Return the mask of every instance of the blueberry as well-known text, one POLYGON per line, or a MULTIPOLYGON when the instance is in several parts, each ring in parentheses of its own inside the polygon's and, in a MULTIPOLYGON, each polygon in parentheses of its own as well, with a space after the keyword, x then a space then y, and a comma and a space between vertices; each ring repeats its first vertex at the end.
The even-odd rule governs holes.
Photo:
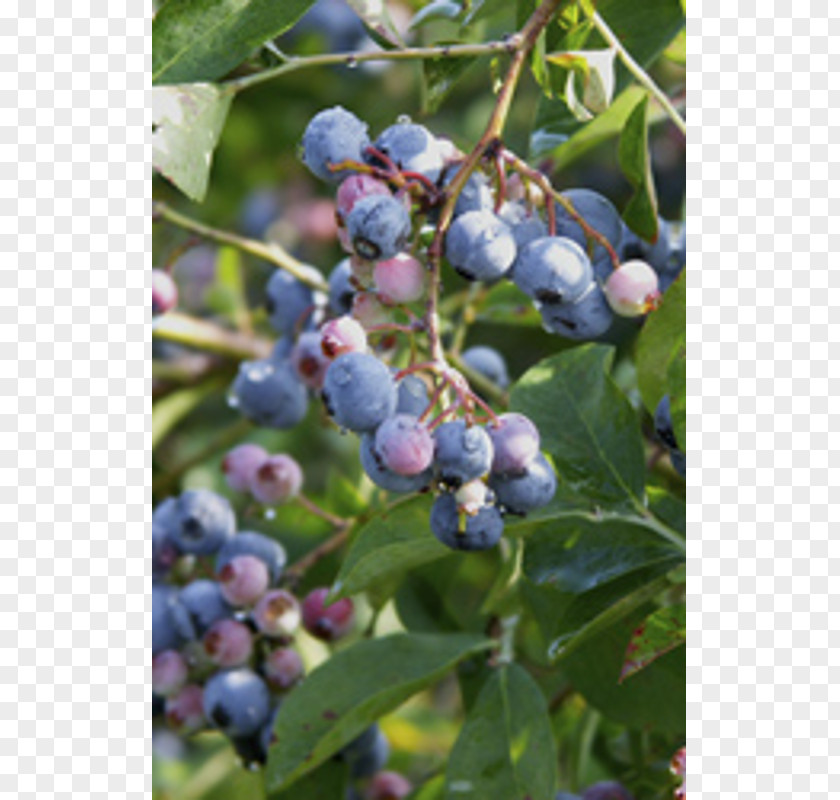
MULTIPOLYGON (((359 747, 351 751, 342 751, 350 767, 351 777, 355 779, 369 778, 381 770, 387 762, 390 755, 390 746, 387 738, 378 726, 374 726, 374 735, 365 748, 359 747)), ((367 732, 362 735, 367 737, 367 732)))
POLYGON ((394 384, 388 367, 372 355, 354 352, 341 355, 331 364, 326 373, 322 395, 326 408, 339 426, 357 432, 372 431, 394 413, 397 398, 394 384))
POLYGON ((510 227, 490 210, 468 211, 455 219, 452 223, 446 236, 445 249, 447 258, 454 269, 466 279, 490 282, 497 280, 504 276, 513 264, 517 254, 516 245, 510 227))
POLYGON ((251 491, 255 499, 262 503, 272 505, 289 501, 298 495, 303 483, 303 472, 297 461, 287 454, 276 454, 268 458, 257 470, 251 483, 251 491))
POLYGON ((476 372, 482 375, 501 389, 506 389, 510 382, 506 363, 502 355, 496 349, 486 346, 474 346, 462 352, 462 359, 466 365, 476 372))
POLYGON ((428 392, 425 382, 416 375, 407 375, 400 380, 397 386, 397 399, 396 414, 408 414, 418 417, 422 415, 428 406, 429 400, 428 392))
POLYGON ((271 712, 271 703, 269 691, 264 681, 248 668, 239 668, 218 673, 210 678, 205 686, 203 702, 204 712, 209 721, 229 736, 244 737, 257 733, 267 720, 271 712))
POLYGON ((396 414, 383 422, 378 428, 375 435, 375 450, 384 468, 403 476, 411 476, 423 473, 430 467, 434 453, 434 441, 426 426, 418 421, 417 417, 404 414, 396 414))
POLYGON ((290 354, 290 362, 301 381, 308 387, 312 389, 318 389, 322 387, 325 374, 330 362, 329 358, 324 353, 321 346, 322 340, 320 332, 314 331, 307 331, 300 335, 290 354))
POLYGON ((277 742, 274 732, 275 725, 280 708, 279 703, 270 713, 268 718, 261 728, 258 735, 261 753, 261 760, 266 760, 270 747, 277 742))
MULTIPOLYGON (((292 336, 299 330, 311 329, 317 321, 317 308, 323 301, 322 295, 282 269, 275 269, 266 286, 266 307, 272 327, 281 335, 292 336)), ((314 280, 321 280, 321 273, 312 267, 305 266, 304 271, 314 280)))
POLYGON ((152 519, 153 527, 160 528, 170 534, 176 525, 177 498, 173 497, 169 497, 164 500, 154 509, 152 519))
POLYGON ((586 789, 582 795, 581 800, 635 800, 630 793, 623 785, 615 781, 603 781, 595 784, 586 789))
POLYGON ((388 195, 371 195, 358 200, 347 218, 347 228, 355 253, 366 260, 382 260, 392 258, 405 248, 411 233, 411 219, 405 205, 395 197, 388 195))
POLYGON ((420 262, 414 257, 404 253, 400 253, 392 259, 378 262, 374 268, 373 279, 380 299, 390 305, 414 302, 422 298, 426 289, 427 275, 426 270, 420 262))
POLYGON ((179 556, 178 548, 172 542, 169 533, 165 528, 153 524, 152 531, 152 565, 153 579, 157 580, 166 576, 171 568, 177 560, 179 556))
POLYGON ((324 586, 313 590, 307 595, 302 604, 302 612, 303 626, 312 636, 328 642, 333 642, 343 637, 352 629, 355 619, 354 602, 349 598, 343 598, 327 605, 326 600, 330 590, 324 586))
POLYGON ((503 533, 504 523, 500 512, 495 506, 487 505, 482 508, 474 515, 459 514, 455 497, 449 493, 443 493, 438 496, 433 505, 430 518, 430 527, 436 538, 450 548, 469 551, 490 549, 498 544, 503 533))
POLYGON ((243 416, 260 426, 279 429, 286 429, 294 427, 305 417, 308 406, 308 397, 306 389, 289 362, 281 362, 265 359, 242 363, 231 390, 234 403, 243 416))
POLYGON ((484 429, 476 425, 467 426, 463 419, 443 423, 434 432, 435 445, 434 466, 435 474, 440 481, 448 486, 457 487, 489 472, 493 458, 493 447, 490 437, 484 429))
MULTIPOLYGON (((427 128, 418 124, 406 122, 399 122, 382 132, 373 146, 397 165, 401 170, 419 173, 438 173, 443 167, 443 158, 437 140, 427 128)), ((371 162, 380 162, 375 156, 369 156, 371 162)))
MULTIPOLYGON (((587 224, 604 236, 614 248, 620 247, 624 226, 620 216, 611 202, 605 197, 597 192, 587 189, 572 189, 562 193, 572 203, 577 213, 585 220, 587 224)), ((557 220, 557 235, 572 238, 588 252, 588 243, 582 228, 561 205, 556 204, 557 220)), ((594 243, 592 253, 594 260, 607 251, 600 245, 594 243)))
POLYGON ((290 336, 282 336, 276 340, 270 358, 273 361, 281 362, 290 358, 295 345, 294 339, 290 336))
POLYGON ((589 258, 581 247, 571 239, 557 236, 549 236, 531 241, 518 256, 511 278, 521 290, 531 298, 540 302, 571 302, 580 298, 593 282, 593 271, 589 258))
POLYGON ((499 504, 511 513, 524 514, 546 505, 552 500, 557 488, 557 478, 554 470, 542 454, 539 454, 526 468, 522 475, 511 475, 503 476, 491 473, 489 484, 495 493, 499 504))
POLYGON ((670 407, 670 397, 666 395, 659 401, 654 414, 654 427, 657 436, 664 445, 670 450, 677 450, 679 447, 674 431, 670 407))
POLYGON ((678 450, 670 450, 669 453, 672 465, 676 472, 684 479, 686 478, 686 455, 678 450))
POLYGON ((385 467, 376 453, 374 445, 375 441, 373 434, 369 433, 361 437, 360 448, 360 459, 363 469, 372 482, 379 487, 391 492, 404 494, 417 492, 425 488, 432 482, 433 477, 432 468, 428 469, 418 475, 410 476, 401 476, 385 467))
POLYGON ((153 606, 152 611, 153 655, 169 650, 176 650, 183 643, 183 638, 179 632, 172 611, 172 600, 177 594, 177 590, 171 587, 153 584, 152 591, 153 606))
POLYGON ((363 353, 367 351, 367 334, 365 328, 352 316, 346 315, 331 320, 324 324, 320 330, 321 338, 321 348, 324 355, 329 359, 334 359, 340 355, 351 352, 358 352, 363 353))
POLYGON ((309 123, 303 135, 303 161, 313 174, 326 181, 337 183, 351 174, 352 170, 331 171, 328 166, 350 160, 358 162, 363 161, 364 151, 369 145, 368 126, 351 113, 340 106, 324 110, 315 115, 309 123))
POLYGON ((492 423, 487 426, 488 433, 492 441, 494 454, 491 471, 498 475, 510 475, 523 474, 529 464, 540 454, 540 437, 538 429, 528 417, 518 413, 507 413, 499 416, 497 425, 492 423))
POLYGON ((269 637, 285 638, 293 635, 301 623, 301 612, 300 605, 295 597, 289 591, 277 589, 268 592, 260 599, 253 611, 252 616, 253 621, 262 633, 269 637))
POLYGON ((273 188, 268 187, 255 190, 246 197, 239 213, 239 224, 242 231, 248 237, 262 239, 270 225, 281 216, 283 210, 279 192, 273 188))
POLYGON ((247 492, 257 470, 269 457, 267 451, 260 446, 252 443, 246 443, 236 447, 229 451, 222 461, 222 471, 230 488, 238 492, 247 492))
MULTIPOLYGON (((471 211, 492 210, 494 203, 494 198, 485 176, 477 172, 472 172, 467 180, 456 201, 453 216, 458 217, 471 211)), ((455 177, 462 165, 461 161, 449 165, 444 169, 440 183, 442 188, 447 188, 455 177)))
POLYGON ((295 34, 314 34, 324 38, 328 52, 346 52, 359 49, 366 36, 365 28, 358 15, 352 11, 346 0, 317 0, 301 18, 290 33, 295 34))
POLYGON ((282 545, 273 539, 260 533, 247 531, 242 531, 226 543, 216 556, 215 567, 218 573, 236 557, 242 555, 251 555, 260 559, 268 568, 271 582, 275 583, 280 577, 287 562, 287 555, 282 545))
POLYGON ((263 659, 263 672, 266 680, 271 688, 280 691, 285 691, 293 687, 304 674, 304 666, 300 656, 295 650, 287 647, 280 647, 269 652, 263 659))
POLYGON ((173 525, 170 536, 173 543, 182 552, 197 555, 211 555, 218 551, 236 532, 236 522, 234 512, 227 500, 214 492, 202 489, 185 491, 177 500, 173 525))
POLYGON ((670 242, 670 225, 659 216, 657 240, 653 243, 645 241, 624 225, 622 238, 618 254, 622 262, 634 260, 642 260, 648 263, 659 274, 668 270, 671 249, 670 242))
POLYGON ((329 277, 329 305, 332 312, 337 315, 343 315, 351 312, 356 289, 351 280, 353 274, 349 258, 344 258, 332 271, 329 277))
POLYGON ((225 600, 235 607, 241 607, 250 606, 257 602, 268 589, 270 584, 270 578, 267 565, 260 559, 252 555, 238 555, 233 558, 217 572, 217 578, 225 600))
POLYGON ((190 684, 185 686, 176 694, 166 699, 165 712, 168 725, 181 735, 192 734, 205 726, 205 718, 203 700, 203 692, 200 686, 190 684))
POLYGON ((185 586, 171 602, 173 618, 183 638, 190 640, 202 637, 211 626, 218 621, 232 617, 233 609, 226 601, 221 587, 217 582, 207 579, 198 579, 185 586))
POLYGON ((606 333, 613 323, 614 316, 603 292, 596 282, 592 282, 588 291, 573 303, 544 303, 540 308, 543 325, 546 331, 577 341, 582 341, 594 339, 606 333))
POLYGON ((242 622, 232 619, 222 619, 213 624, 203 637, 203 644, 206 652, 211 662, 219 667, 228 668, 244 665, 250 658, 253 650, 253 639, 250 628, 242 622))
POLYGON ((559 791, 555 797, 555 800, 581 800, 580 796, 578 795, 563 791, 559 791))

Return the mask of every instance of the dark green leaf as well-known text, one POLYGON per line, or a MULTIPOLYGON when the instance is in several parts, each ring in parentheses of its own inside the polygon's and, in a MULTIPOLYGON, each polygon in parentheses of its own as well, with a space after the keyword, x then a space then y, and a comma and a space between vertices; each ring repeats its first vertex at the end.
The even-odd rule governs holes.
POLYGON ((620 683, 636 674, 667 653, 686 642, 686 603, 661 608, 649 615, 634 632, 627 649, 620 677, 620 683))
POLYGON ((438 775, 429 780, 409 795, 407 800, 443 800, 445 787, 445 777, 442 775, 438 775))
POLYGON ((682 273, 666 292, 658 309, 649 314, 637 343, 636 354, 636 363, 639 389, 645 405, 652 414, 662 397, 668 392, 667 381, 667 369, 677 348, 684 345, 686 333, 686 304, 685 273, 682 273))
POLYGON ((421 496, 399 504, 381 513, 364 525, 355 536, 333 587, 337 597, 345 597, 363 591, 373 583, 420 565, 440 559, 453 553, 433 536, 429 527, 429 518, 432 501, 431 496, 421 496))
POLYGON ((602 345, 583 345, 545 360, 528 371, 516 384, 511 395, 511 408, 530 417, 540 430, 543 448, 553 456, 563 490, 573 492, 592 505, 605 508, 640 508, 644 489, 644 455, 638 420, 630 403, 607 374, 613 353, 612 348, 602 345))
POLYGON ((660 487, 649 486, 647 490, 649 509, 656 517, 685 538, 686 532, 686 505, 684 500, 676 497, 660 487))
POLYGON ((153 108, 152 154, 153 167, 173 183, 190 198, 200 202, 206 194, 213 153, 225 122, 232 96, 222 93, 214 85, 200 84, 162 87, 156 87, 152 92, 153 108))
POLYGON ((509 10, 510 4, 509 0, 472 0, 471 4, 471 8, 464 22, 465 27, 483 19, 488 19, 499 13, 509 10))
POLYGON ((651 610, 647 606, 593 637, 564 660, 563 669, 575 687, 589 703, 610 719, 636 728, 673 734, 684 734, 686 717, 686 652, 683 646, 671 651, 623 685, 618 683, 627 644, 634 631, 651 610))
POLYGON ((188 415, 201 403, 220 389, 224 383, 216 379, 211 379, 195 386, 177 391, 154 403, 152 414, 152 450, 188 415))
POLYGON ((540 315, 528 298, 514 284, 507 282, 501 282, 492 288, 477 306, 476 321, 505 325, 530 326, 538 327, 542 325, 540 315))
POLYGON ((685 453, 686 445, 686 343, 683 339, 672 352, 671 362, 668 367, 666 383, 670 400, 670 406, 673 425, 676 438, 681 450, 685 453))
POLYGON ((269 794, 268 800, 323 800, 327 798, 343 798, 348 778, 348 768, 346 763, 335 760, 331 760, 324 763, 312 772, 295 782, 294 787, 269 794))
POLYGON ((527 672, 514 663, 500 668, 491 675, 471 709, 453 749, 446 771, 446 800, 487 800, 524 800, 528 798, 553 798, 557 785, 557 772, 553 736, 546 703, 541 691, 527 672))
POLYGON ((441 57, 423 60, 424 86, 423 104, 425 113, 434 113, 456 83, 477 60, 473 57, 441 57))
POLYGON ((315 0, 285 0, 279 3, 274 0, 168 0, 156 15, 152 25, 153 45, 152 74, 153 84, 169 84, 216 80, 241 63, 255 50, 290 27, 312 4, 315 0))
POLYGON ((624 220, 632 230, 649 241, 653 241, 658 233, 658 213, 656 196, 651 167, 648 143, 648 113, 649 99, 646 94, 629 115, 619 141, 619 162, 622 170, 633 188, 634 192, 624 211, 624 220))
POLYGON ((323 763, 375 721, 396 708, 413 695, 438 681, 461 660, 488 647, 491 643, 482 637, 467 635, 418 635, 396 634, 378 639, 361 641, 337 653, 308 676, 305 682, 286 698, 277 717, 275 733, 279 745, 270 750, 266 773, 266 784, 271 792, 285 788, 323 763))

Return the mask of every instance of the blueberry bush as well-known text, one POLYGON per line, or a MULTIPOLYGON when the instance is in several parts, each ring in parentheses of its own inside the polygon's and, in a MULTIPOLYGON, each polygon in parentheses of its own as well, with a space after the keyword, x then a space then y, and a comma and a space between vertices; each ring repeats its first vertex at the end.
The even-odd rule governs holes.
POLYGON ((178 800, 662 800, 685 797, 685 121, 685 9, 681 0, 284 0, 163 0, 153 21, 153 325, 152 702, 155 798, 178 800))

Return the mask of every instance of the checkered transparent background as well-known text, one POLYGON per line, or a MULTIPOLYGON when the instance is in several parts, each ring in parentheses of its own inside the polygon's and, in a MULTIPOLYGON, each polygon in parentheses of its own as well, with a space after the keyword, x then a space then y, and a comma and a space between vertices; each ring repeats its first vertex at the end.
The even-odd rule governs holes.
MULTIPOLYGON (((150 338, 145 287, 149 268, 147 101, 150 4, 5 0, 0 6, 1 77, 0 147, 3 264, 0 268, 2 350, 2 508, 0 618, 5 636, 0 646, 0 796, 12 798, 139 798, 151 792, 146 643, 151 621, 144 577, 150 477, 150 338)), ((690 530, 689 787, 693 798, 829 796, 829 757, 838 715, 832 698, 831 581, 839 549, 829 539, 832 440, 828 351, 832 341, 830 255, 835 172, 829 153, 840 94, 831 90, 840 22, 828 19, 829 2, 692 2, 689 35, 690 530)))

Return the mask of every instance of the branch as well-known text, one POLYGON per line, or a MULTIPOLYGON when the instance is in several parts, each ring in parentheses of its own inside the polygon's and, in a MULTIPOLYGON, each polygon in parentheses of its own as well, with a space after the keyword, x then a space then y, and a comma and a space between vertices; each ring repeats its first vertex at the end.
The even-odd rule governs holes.
POLYGON ((596 29, 609 45, 616 50, 619 57, 638 82, 648 90, 662 106, 668 115, 684 136, 688 133, 685 121, 676 109, 667 96, 657 85, 650 76, 625 48, 621 42, 597 11, 592 14, 592 20, 596 29))
POLYGON ((228 330, 208 321, 197 319, 188 315, 176 312, 170 312, 155 320, 153 327, 153 337, 238 359, 266 358, 271 353, 271 343, 266 340, 257 338, 237 332, 228 330))
POLYGON ((328 284, 322 279, 316 280, 305 270, 306 265, 299 261, 277 244, 263 242, 211 227, 178 212, 162 202, 156 201, 153 205, 153 217, 164 219, 184 229, 198 234, 208 239, 233 246, 243 251, 270 262, 289 273, 298 280, 316 290, 328 291, 328 284))
POLYGON ((293 583, 297 582, 307 571, 323 558, 341 548, 346 542, 352 528, 352 520, 348 520, 343 527, 339 528, 337 532, 288 568, 285 573, 285 578, 293 583))

